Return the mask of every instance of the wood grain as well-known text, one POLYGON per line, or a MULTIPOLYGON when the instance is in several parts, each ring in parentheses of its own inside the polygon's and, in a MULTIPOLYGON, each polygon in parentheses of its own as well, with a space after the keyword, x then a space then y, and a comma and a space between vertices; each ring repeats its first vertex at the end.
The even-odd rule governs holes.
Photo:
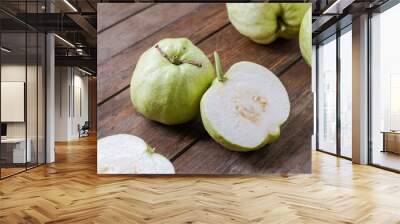
POLYGON ((125 49, 134 44, 138 41, 145 38, 165 26, 198 8, 201 4, 197 3, 189 4, 180 4, 166 3, 164 4, 158 4, 145 10, 106 30, 98 35, 98 55, 97 60, 98 64, 103 62, 125 49))
POLYGON ((102 15, 97 18, 98 19, 97 24, 98 24, 97 28, 97 32, 99 33, 112 26, 120 22, 125 20, 129 17, 134 15, 143 10, 155 4, 151 3, 141 3, 131 4, 109 3, 98 3, 97 5, 98 15, 102 15))
POLYGON ((160 153, 169 158, 173 157, 186 147, 191 144, 196 140, 198 135, 203 131, 201 128, 201 121, 197 120, 186 124, 175 126, 168 126, 157 123, 147 119, 142 116, 135 111, 130 100, 129 89, 127 89, 102 105, 98 107, 98 138, 114 134, 125 133, 133 134, 142 138, 153 147, 155 147, 157 152, 160 153))
POLYGON ((98 93, 98 103, 102 103, 114 94, 123 90, 129 86, 131 76, 137 61, 142 53, 160 40, 165 38, 180 37, 187 37, 195 44, 197 44, 210 35, 228 24, 226 12, 224 4, 208 4, 198 8, 183 19, 166 26, 155 33, 140 41, 111 58, 98 65, 98 86, 100 91, 98 93))
MULTIPOLYGON (((113 134, 124 133, 132 134, 140 137, 154 147, 156 147, 158 152, 171 159, 175 157, 205 134, 200 118, 191 123, 178 126, 167 126, 148 120, 136 112, 133 107, 130 100, 129 89, 127 89, 98 107, 98 122, 99 138, 113 134)), ((297 40, 285 41, 278 41, 274 45, 264 46, 254 44, 235 32, 232 27, 227 27, 199 45, 211 57, 213 46, 219 46, 218 49, 222 57, 223 64, 226 68, 236 62, 236 57, 241 58, 246 58, 248 53, 253 51, 262 53, 254 54, 250 54, 250 60, 254 61, 268 67, 274 72, 278 73, 286 68, 300 58, 295 46, 297 46, 297 40), (235 42, 239 50, 232 48, 228 43, 235 42), (287 60, 276 60, 283 57, 287 60)), ((186 174, 188 170, 183 170, 186 174)), ((307 145, 310 149, 310 144, 307 145)))
POLYGON ((247 176, 235 177, 167 177, 97 176, 96 171, 96 138, 90 137, 73 142, 56 145, 56 163, 42 166, 10 178, 0 181, 0 223, 133 223, 260 223, 378 223, 393 224, 400 222, 400 201, 395 199, 400 198, 400 175, 372 167, 353 164, 349 161, 318 152, 313 151, 312 175, 290 175, 286 176, 272 175, 264 177, 247 176))
MULTIPOLYGON (((280 39, 269 45, 260 45, 253 42, 236 31, 233 26, 229 24, 224 4, 213 4, 200 6, 168 25, 162 25, 156 32, 148 33, 146 38, 139 40, 108 60, 99 64, 98 111, 98 138, 121 133, 133 134, 142 138, 159 152, 174 162, 178 174, 200 173, 205 174, 211 174, 234 173, 239 174, 277 172, 290 172, 299 173, 310 172, 310 139, 312 131, 312 114, 311 73, 301 57, 297 39, 287 40, 280 39), (263 65, 275 73, 282 76, 282 80, 287 87, 292 103, 292 113, 290 118, 283 127, 281 141, 266 149, 251 153, 236 153, 224 149, 210 139, 204 129, 200 117, 186 124, 175 126, 167 126, 148 120, 134 110, 131 102, 129 85, 131 74, 137 60, 142 53, 161 39, 168 37, 182 37, 187 36, 211 59, 213 51, 218 51, 221 57, 223 69, 227 69, 235 63, 241 61, 250 61, 263 65)), ((120 32, 126 32, 129 23, 119 22, 120 32)), ((127 19, 141 16, 150 10, 155 10, 155 5, 127 19)), ((109 41, 110 47, 115 43, 109 41)), ((107 32, 115 26, 100 34, 107 32)), ((156 26, 151 22, 150 26, 156 26)))

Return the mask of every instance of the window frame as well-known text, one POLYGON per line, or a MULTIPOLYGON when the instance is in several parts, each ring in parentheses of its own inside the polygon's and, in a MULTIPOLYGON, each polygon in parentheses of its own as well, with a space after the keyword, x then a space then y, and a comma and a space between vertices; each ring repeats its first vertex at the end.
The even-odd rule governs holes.
POLYGON ((316 89, 316 151, 325 153, 342 158, 349 160, 353 158, 342 155, 341 150, 341 121, 340 114, 341 110, 340 106, 341 102, 340 91, 341 78, 340 51, 340 37, 346 33, 352 31, 352 23, 350 23, 343 27, 344 28, 339 29, 334 33, 324 39, 320 41, 316 44, 316 89), (335 60, 336 66, 336 152, 334 153, 325 150, 320 148, 319 139, 319 121, 320 123, 319 114, 319 105, 320 101, 319 90, 320 81, 319 76, 319 69, 320 65, 319 58, 319 50, 321 43, 331 42, 329 41, 336 41, 336 62, 335 60))

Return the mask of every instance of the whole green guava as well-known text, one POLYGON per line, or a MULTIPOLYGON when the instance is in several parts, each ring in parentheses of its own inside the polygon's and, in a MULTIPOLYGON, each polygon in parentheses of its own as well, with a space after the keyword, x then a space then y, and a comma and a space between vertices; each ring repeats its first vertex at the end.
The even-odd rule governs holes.
POLYGON ((147 118, 168 125, 179 124, 184 123, 194 118, 199 112, 199 106, 202 95, 207 90, 215 76, 214 68, 206 55, 187 38, 168 38, 160 41, 142 54, 138 61, 132 76, 130 88, 131 98, 133 105, 137 111, 147 118))
POLYGON ((297 37, 300 27, 300 25, 304 15, 310 6, 310 3, 227 3, 227 8, 229 20, 240 33, 248 37, 257 43, 263 44, 267 44, 271 43, 279 37, 288 39, 297 37))
POLYGON ((299 43, 301 52, 303 57, 309 66, 311 66, 312 58, 311 60, 312 54, 312 33, 311 26, 312 28, 311 19, 311 9, 309 9, 306 13, 302 21, 300 30, 299 35, 299 43))

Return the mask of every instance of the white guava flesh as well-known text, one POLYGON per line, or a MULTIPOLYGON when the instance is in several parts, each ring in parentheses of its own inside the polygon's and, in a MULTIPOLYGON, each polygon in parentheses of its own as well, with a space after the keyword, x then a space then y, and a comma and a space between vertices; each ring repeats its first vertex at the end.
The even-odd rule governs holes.
MULTIPOLYGON (((236 151, 249 151, 258 149, 278 139, 280 135, 280 126, 287 120, 290 110, 290 101, 286 89, 277 76, 263 66, 250 62, 245 61, 234 64, 223 77, 219 76, 203 96, 201 102, 201 114, 204 126, 212 138, 227 148, 236 151)), ((219 64, 219 59, 215 62, 219 64)))
POLYGON ((124 134, 119 134, 101 138, 103 139, 98 140, 97 149, 97 170, 98 174, 174 174, 175 172, 173 165, 168 159, 161 155, 154 152, 154 149, 148 145, 140 138, 132 135, 124 134))

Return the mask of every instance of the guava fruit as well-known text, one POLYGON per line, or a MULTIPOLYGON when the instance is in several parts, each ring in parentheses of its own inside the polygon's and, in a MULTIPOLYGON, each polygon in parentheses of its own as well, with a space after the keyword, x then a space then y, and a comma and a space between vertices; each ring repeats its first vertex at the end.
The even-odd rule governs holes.
POLYGON ((300 27, 300 25, 304 15, 310 6, 308 3, 227 3, 228 17, 233 26, 242 34, 248 37, 257 43, 263 44, 267 44, 271 43, 279 37, 288 39, 297 37, 300 27))
POLYGON ((265 145, 276 141, 280 135, 280 126, 287 120, 290 110, 290 104, 288 95, 286 89, 277 76, 266 68, 255 63, 244 61, 235 64, 223 75, 218 54, 214 53, 217 72, 217 77, 201 99, 201 117, 205 128, 211 137, 226 148, 235 151, 249 151, 259 149, 265 145))
POLYGON ((299 34, 299 44, 302 55, 305 60, 309 66, 311 66, 312 48, 312 33, 311 26, 312 28, 311 19, 311 9, 309 9, 303 18, 299 34))
POLYGON ((175 172, 173 165, 168 159, 161 155, 156 153, 154 149, 148 145, 140 138, 136 136, 125 134, 114 135, 105 137, 98 140, 97 150, 97 173, 100 174, 174 174, 175 172))
POLYGON ((214 68, 206 55, 187 38, 169 38, 160 41, 142 54, 138 61, 131 80, 130 90, 132 102, 137 111, 149 119, 169 125, 184 123, 195 117, 199 112, 199 104, 201 97, 208 88, 215 76, 214 68))

